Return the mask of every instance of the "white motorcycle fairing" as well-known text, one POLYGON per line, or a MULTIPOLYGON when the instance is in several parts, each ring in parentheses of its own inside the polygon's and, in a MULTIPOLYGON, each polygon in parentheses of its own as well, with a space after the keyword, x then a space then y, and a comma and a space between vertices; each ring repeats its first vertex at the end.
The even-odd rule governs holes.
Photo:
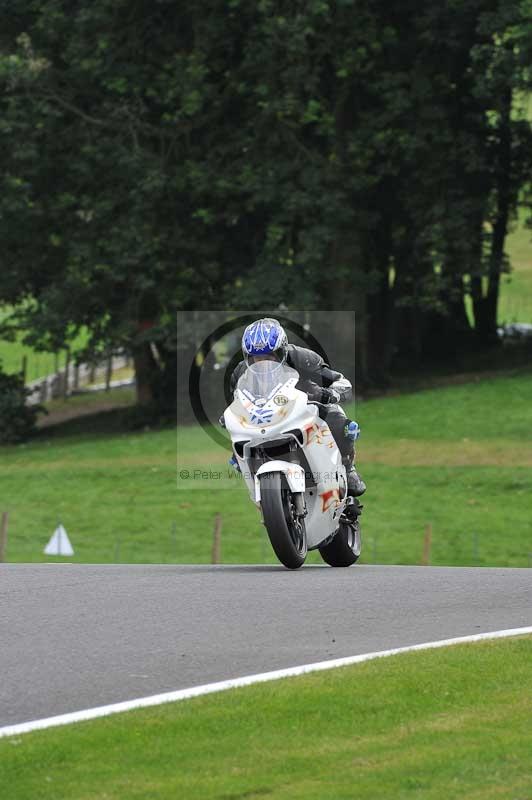
POLYGON ((278 472, 284 475, 290 491, 300 496, 299 505, 303 511, 308 549, 315 549, 332 538, 338 530, 339 519, 346 505, 347 479, 340 453, 328 425, 320 418, 317 406, 308 403, 307 394, 295 388, 300 374, 288 365, 264 360, 250 366, 238 381, 233 401, 224 414, 225 426, 230 435, 235 455, 253 501, 260 507, 261 501, 261 480, 267 474, 278 472))
POLYGON ((293 492, 305 492, 305 472, 301 466, 289 462, 278 460, 274 460, 263 464, 257 471, 254 478, 255 482, 255 502, 260 503, 261 498, 260 485, 260 476, 269 473, 278 472, 282 472, 286 477, 289 488, 293 492))

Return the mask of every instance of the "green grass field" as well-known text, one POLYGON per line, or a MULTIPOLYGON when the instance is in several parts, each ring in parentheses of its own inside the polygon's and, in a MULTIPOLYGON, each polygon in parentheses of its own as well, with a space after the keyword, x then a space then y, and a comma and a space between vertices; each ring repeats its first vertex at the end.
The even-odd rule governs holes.
MULTIPOLYGON (((203 563, 211 559, 211 540, 215 514, 222 514, 222 559, 224 563, 276 563, 256 510, 240 480, 227 465, 227 452, 216 446, 200 428, 174 430, 109 433, 99 416, 95 418, 102 433, 95 433, 92 420, 82 422, 86 433, 59 434, 44 430, 33 443, 0 449, 0 511, 10 511, 7 557, 11 561, 49 561, 42 551, 59 519, 66 526, 75 550, 74 560, 82 562, 160 562, 203 563), (215 471, 215 478, 199 474, 196 479, 177 480, 176 455, 179 469, 215 471)), ((360 471, 370 487, 364 499, 363 527, 364 545, 362 561, 384 563, 420 563, 425 525, 432 524, 431 564, 529 566, 532 559, 532 520, 529 513, 532 482, 532 369, 456 386, 368 400, 358 405, 354 414, 364 430, 358 446, 360 471)), ((308 561, 319 561, 319 556, 311 554, 308 561)))
POLYGON ((502 277, 498 313, 499 323, 524 322, 532 323, 532 230, 525 227, 526 214, 521 212, 519 222, 507 238, 506 249, 510 257, 511 269, 510 273, 502 277))
POLYGON ((140 798, 202 800, 270 797, 276 800, 401 800, 415 797, 424 800, 528 800, 532 795, 532 724, 532 636, 402 655, 368 663, 246 688, 60 728, 0 740, 0 781, 8 800, 118 800, 140 798))
MULTIPOLYGON (((21 371, 24 355, 27 360, 27 367, 26 380, 29 382, 53 373, 55 369, 55 358, 54 354, 45 352, 38 352, 23 344, 21 340, 14 342, 0 341, 0 360, 3 370, 7 373, 16 373, 21 371)), ((64 367, 66 355, 63 351, 59 355, 58 365, 60 369, 64 367)))
MULTIPOLYGON (((0 363, 4 371, 8 373, 20 372, 22 368, 23 358, 26 358, 27 369, 26 378, 28 382, 53 373, 55 369, 55 355, 50 352, 41 352, 28 345, 24 344, 22 333, 13 341, 7 341, 0 339, 0 363)), ((82 333, 76 338, 70 348, 74 352, 85 344, 87 334, 82 333)), ((65 367, 66 359, 66 350, 58 352, 58 365, 60 369, 65 367)), ((8 316, 8 309, 0 307, 0 322, 8 316)))

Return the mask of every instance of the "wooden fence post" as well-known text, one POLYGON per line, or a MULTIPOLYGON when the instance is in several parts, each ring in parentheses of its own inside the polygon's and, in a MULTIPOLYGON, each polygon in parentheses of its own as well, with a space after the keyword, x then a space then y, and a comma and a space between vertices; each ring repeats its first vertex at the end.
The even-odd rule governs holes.
POLYGON ((422 559, 421 563, 424 567, 430 565, 431 548, 432 538, 432 523, 428 523, 425 530, 422 559))
POLYGON ((0 563, 5 562, 6 560, 7 544, 8 522, 9 515, 8 512, 3 512, 1 521, 0 530, 0 563))
POLYGON ((105 389, 109 393, 112 376, 113 366, 113 357, 111 353, 107 360, 106 368, 105 389))
POLYGON ((222 519, 221 515, 218 511, 215 516, 214 529, 213 534, 212 557, 212 564, 221 564, 221 541, 222 519))
POLYGON ((63 399, 66 399, 68 395, 69 385, 70 362, 71 358, 70 349, 67 347, 66 354, 65 369, 64 373, 63 390, 63 399))

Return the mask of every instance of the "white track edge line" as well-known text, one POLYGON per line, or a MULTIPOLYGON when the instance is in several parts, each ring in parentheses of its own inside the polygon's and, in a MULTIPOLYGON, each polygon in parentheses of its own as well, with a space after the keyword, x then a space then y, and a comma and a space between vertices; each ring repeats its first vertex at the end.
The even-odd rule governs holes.
POLYGON ((140 698, 68 713, 0 728, 0 738, 27 733, 38 730, 90 720, 122 712, 174 702, 235 688, 336 668, 409 652, 441 648, 447 646, 522 635, 532 634, 532 626, 462 636, 412 645, 324 661, 266 672, 140 698))

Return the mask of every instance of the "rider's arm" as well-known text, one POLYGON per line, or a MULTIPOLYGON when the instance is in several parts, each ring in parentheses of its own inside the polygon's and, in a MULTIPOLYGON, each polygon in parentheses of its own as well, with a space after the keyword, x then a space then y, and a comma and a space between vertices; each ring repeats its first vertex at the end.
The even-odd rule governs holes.
POLYGON ((314 397, 324 403, 342 403, 349 402, 352 398, 352 386, 350 381, 341 373, 332 369, 327 365, 322 362, 313 372, 312 379, 321 389, 321 398, 314 397))
POLYGON ((292 345, 289 349, 289 363, 297 369, 302 379, 302 388, 314 399, 326 403, 349 402, 352 398, 352 386, 349 380, 341 373, 330 368, 319 354, 312 350, 292 345))
POLYGON ((338 397, 337 402, 342 403, 349 402, 352 398, 352 383, 341 373, 330 369, 327 365, 322 366, 322 378, 323 386, 335 393, 338 397))
POLYGON ((238 380, 245 371, 246 367, 244 361, 240 361, 235 368, 231 376, 229 385, 231 396, 233 396, 238 380))
POLYGON ((314 375, 312 380, 307 380, 302 383, 301 388, 308 393, 309 399, 318 401, 322 403, 336 403, 349 402, 352 398, 352 384, 341 373, 330 370, 326 367, 327 371, 324 375, 314 375), (333 378, 329 373, 333 373, 333 378))

